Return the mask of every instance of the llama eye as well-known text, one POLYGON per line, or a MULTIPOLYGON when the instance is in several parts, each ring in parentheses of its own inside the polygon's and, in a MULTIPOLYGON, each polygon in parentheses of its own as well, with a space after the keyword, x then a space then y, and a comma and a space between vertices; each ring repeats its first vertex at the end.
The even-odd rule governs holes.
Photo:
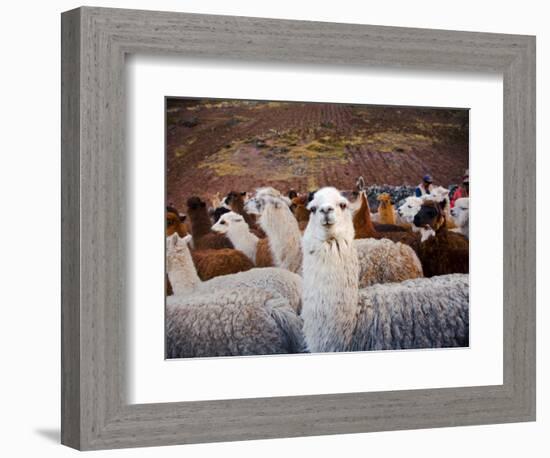
POLYGON ((346 209, 347 205, 347 204, 342 202, 341 204, 340 202, 340 207, 342 210, 346 209))
POLYGON ((220 223, 221 225, 225 225, 226 224, 225 221, 221 221, 220 223))
POLYGON ((317 211, 317 207, 314 206, 310 208, 310 210, 313 214, 314 213, 317 211))

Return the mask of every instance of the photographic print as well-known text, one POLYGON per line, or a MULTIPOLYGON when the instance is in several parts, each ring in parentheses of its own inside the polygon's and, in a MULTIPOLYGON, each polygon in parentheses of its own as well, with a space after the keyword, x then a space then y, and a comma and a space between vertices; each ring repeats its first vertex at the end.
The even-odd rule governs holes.
POLYGON ((322 103, 165 97, 166 152, 166 311, 165 316, 166 358, 210 357, 469 347, 469 109, 322 103))

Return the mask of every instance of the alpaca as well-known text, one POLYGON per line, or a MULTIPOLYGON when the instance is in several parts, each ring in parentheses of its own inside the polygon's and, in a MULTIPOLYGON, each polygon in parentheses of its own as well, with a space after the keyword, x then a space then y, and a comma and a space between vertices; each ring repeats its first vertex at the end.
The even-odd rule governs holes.
POLYGON ((450 213, 450 197, 449 199, 450 190, 441 186, 437 186, 430 190, 430 193, 424 196, 422 198, 433 200, 439 203, 442 207, 444 211, 445 215, 446 226, 449 230, 457 227, 450 213))
POLYGON ((395 225, 396 222, 395 217, 395 209, 391 201, 391 196, 387 193, 383 193, 378 196, 377 200, 380 202, 378 209, 379 218, 378 222, 382 224, 388 224, 395 225))
POLYGON ((257 224, 255 216, 248 213, 244 208, 245 204, 245 198, 247 194, 246 192, 240 192, 232 191, 224 198, 224 204, 232 211, 243 216, 244 219, 250 228, 250 230, 260 238, 265 238, 265 233, 257 224))
POLYGON ((175 234, 167 239, 167 272, 173 286, 174 296, 183 296, 192 294, 227 289, 242 288, 256 288, 268 291, 273 294, 283 297, 288 303, 292 310, 299 314, 301 310, 301 297, 302 281, 299 276, 284 269, 274 268, 253 269, 243 272, 221 276, 202 282, 198 275, 188 245, 188 239, 181 239, 175 234))
POLYGON ((297 196, 292 199, 292 211, 298 223, 299 228, 301 232, 303 232, 309 220, 309 210, 307 210, 308 195, 302 196, 297 196))
POLYGON ((371 286, 363 290, 359 290, 359 262, 354 242, 354 232, 352 214, 348 207, 349 203, 335 188, 324 188, 317 192, 309 206, 312 213, 303 238, 303 289, 302 312, 304 336, 309 350, 313 352, 355 351, 407 348, 468 346, 468 276, 454 276, 432 279, 414 279, 405 282, 371 286))
POLYGON ((412 248, 405 244, 385 239, 378 239, 367 238, 365 239, 354 239, 354 245, 357 253, 359 264, 359 287, 362 288, 375 284, 382 283, 390 283, 423 277, 423 270, 422 265, 418 257, 412 248))
POLYGON ((254 267, 254 263, 241 251, 234 249, 221 248, 223 249, 211 249, 193 250, 191 255, 200 279, 204 281, 212 279, 216 277, 247 271, 254 267))
POLYGON ((302 260, 301 243, 301 235, 298 224, 289 207, 290 201, 278 191, 272 188, 261 188, 257 190, 255 197, 246 202, 245 209, 248 213, 259 216, 259 224, 268 237, 274 263, 278 267, 284 268, 293 272, 298 273, 301 269, 302 260))
POLYGON ((462 235, 448 230, 445 221, 445 212, 440 203, 430 200, 424 200, 420 209, 414 217, 414 224, 418 227, 424 229, 424 234, 412 233, 401 239, 413 248, 421 261, 425 277, 455 273, 469 273, 469 244, 467 239, 462 235))
POLYGON ((410 196, 405 199, 403 204, 398 208, 398 214, 400 219, 407 224, 411 225, 412 231, 416 232, 420 230, 413 223, 414 217, 419 210, 421 206, 423 199, 415 196, 410 196))
POLYGON ((365 191, 363 190, 359 192, 358 204, 355 205, 355 210, 353 214, 353 221, 355 233, 355 237, 358 239, 369 238, 383 238, 390 237, 387 232, 397 232, 398 234, 408 231, 405 227, 392 224, 385 224, 373 223, 367 196, 365 191))
POLYGON ((188 230, 185 224, 186 216, 180 216, 177 211, 170 211, 166 210, 166 235, 171 235, 176 232, 177 232, 180 237, 184 237, 188 234, 188 230))
POLYGON ((243 216, 234 212, 230 212, 223 215, 217 223, 212 228, 212 230, 226 235, 237 250, 242 251, 255 265, 263 267, 273 266, 268 238, 259 239, 250 229, 243 216))
POLYGON ((222 234, 211 232, 211 221, 208 215, 205 202, 198 197, 191 197, 187 202, 188 214, 191 224, 191 232, 193 237, 192 244, 194 249, 210 249, 233 248, 233 246, 229 240, 222 234))
POLYGON ((469 240, 469 197, 459 198, 455 201, 455 205, 450 211, 455 223, 458 227, 450 230, 464 235, 469 240))
POLYGON ((264 290, 252 288, 237 288, 219 291, 211 291, 202 295, 177 296, 166 306, 166 358, 175 358, 258 355, 300 353, 306 351, 302 330, 302 320, 287 304, 285 300, 264 290))

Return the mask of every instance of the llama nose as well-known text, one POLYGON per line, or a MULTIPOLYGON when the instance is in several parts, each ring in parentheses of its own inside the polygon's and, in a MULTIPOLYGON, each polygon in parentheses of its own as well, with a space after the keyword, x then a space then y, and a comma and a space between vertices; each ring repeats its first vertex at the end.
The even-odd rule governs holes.
POLYGON ((328 207, 324 207, 320 208, 320 212, 326 215, 334 211, 334 208, 330 206, 326 206, 328 207))

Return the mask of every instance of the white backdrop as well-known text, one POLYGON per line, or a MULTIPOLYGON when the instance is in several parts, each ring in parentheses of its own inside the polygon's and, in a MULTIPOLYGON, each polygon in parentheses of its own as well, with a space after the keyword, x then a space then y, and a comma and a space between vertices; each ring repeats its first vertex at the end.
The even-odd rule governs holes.
MULTIPOLYGON (((68 456, 76 453, 57 444, 59 433, 59 300, 60 294, 59 189, 59 40, 60 12, 78 6, 77 2, 61 0, 52 2, 28 1, 3 5, 1 35, 3 65, 0 74, 2 97, 0 108, 2 127, 1 143, 0 192, 3 210, 0 228, 0 292, 3 315, 0 336, 2 347, 1 417, 3 434, 0 449, 5 456, 68 456)), ((351 0, 330 1, 314 0, 265 2, 233 0, 148 1, 144 0, 106 1, 96 0, 95 5, 281 18, 317 20, 512 33, 538 34, 538 151, 549 150, 548 136, 542 129, 549 124, 550 99, 543 81, 549 80, 550 55, 548 51, 550 36, 541 1, 483 2, 466 0, 450 3, 431 1, 358 2, 351 0)), ((99 456, 207 456, 246 457, 309 454, 326 457, 346 453, 417 457, 460 457, 487 454, 500 457, 543 456, 548 454, 549 396, 540 388, 548 384, 549 367, 548 358, 549 338, 541 332, 549 327, 548 313, 540 306, 538 312, 538 423, 497 425, 427 430, 247 442, 119 451, 100 452, 99 456)), ((539 153, 538 167, 539 211, 539 235, 550 222, 544 219, 549 209, 543 200, 544 177, 550 172, 547 157, 539 153)), ((548 268, 541 263, 549 244, 539 236, 539 304, 548 303, 548 294, 542 279, 548 276, 548 268)), ((491 204, 492 196, 487 196, 487 205, 491 204)))

